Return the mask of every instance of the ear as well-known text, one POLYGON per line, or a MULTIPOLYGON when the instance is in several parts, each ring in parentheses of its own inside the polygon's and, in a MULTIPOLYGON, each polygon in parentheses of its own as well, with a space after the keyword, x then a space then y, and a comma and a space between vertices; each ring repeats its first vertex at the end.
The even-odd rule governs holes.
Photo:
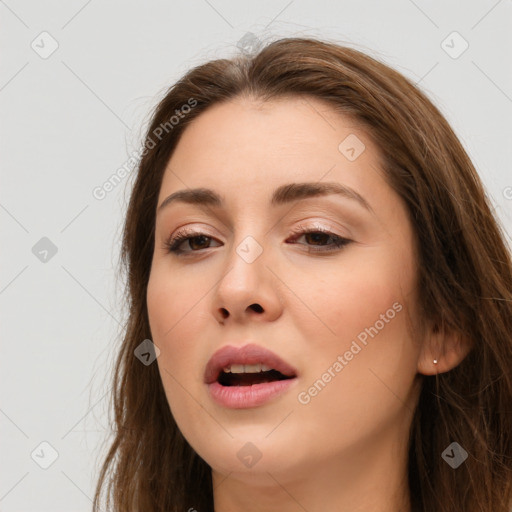
POLYGON ((425 375, 433 375, 447 372, 458 366, 471 350, 471 343, 460 334, 447 329, 443 325, 440 327, 436 324, 430 331, 423 341, 423 345, 420 351, 417 368, 419 373, 425 375))

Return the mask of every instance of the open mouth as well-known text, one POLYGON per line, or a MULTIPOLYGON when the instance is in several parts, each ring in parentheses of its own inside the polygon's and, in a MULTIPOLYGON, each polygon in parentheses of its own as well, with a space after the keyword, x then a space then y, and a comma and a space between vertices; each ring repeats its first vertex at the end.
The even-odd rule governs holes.
POLYGON ((255 373, 237 373, 221 371, 216 381, 223 386, 251 386, 251 385, 285 380, 294 378, 291 376, 286 376, 280 372, 274 369, 266 371, 262 371, 255 373))
POLYGON ((205 366, 204 381, 207 386, 209 396, 215 403, 225 408, 234 409, 246 409, 260 406, 276 400, 290 390, 292 386, 297 384, 298 376, 297 370, 283 359, 267 349, 255 344, 248 344, 241 347, 227 345, 216 351, 205 366))

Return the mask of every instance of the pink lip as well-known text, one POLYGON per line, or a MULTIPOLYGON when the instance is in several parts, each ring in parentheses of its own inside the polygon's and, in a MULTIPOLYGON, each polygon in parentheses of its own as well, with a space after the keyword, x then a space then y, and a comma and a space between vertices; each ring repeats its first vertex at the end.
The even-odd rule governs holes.
POLYGON ((208 388, 211 398, 220 405, 228 408, 237 409, 255 407, 261 405, 283 393, 293 384, 297 382, 297 378, 290 378, 290 379, 265 383, 255 384, 248 386, 224 386, 217 382, 209 384, 208 388))
POLYGON ((272 352, 254 344, 249 344, 239 348, 229 345, 218 350, 210 359, 205 369, 204 380, 207 385, 211 398, 219 404, 229 408, 245 408, 258 406, 286 391, 291 385, 297 382, 297 373, 296 369, 272 352), (285 375, 293 378, 265 383, 256 384, 248 386, 223 386, 217 380, 223 368, 232 364, 256 364, 259 363, 264 364, 280 372, 285 375))

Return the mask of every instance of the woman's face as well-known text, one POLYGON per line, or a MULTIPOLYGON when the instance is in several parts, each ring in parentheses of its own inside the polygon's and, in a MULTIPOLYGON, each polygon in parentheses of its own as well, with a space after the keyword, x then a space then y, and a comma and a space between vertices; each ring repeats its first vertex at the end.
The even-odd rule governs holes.
POLYGON ((297 98, 264 103, 240 98, 208 109, 186 129, 166 168, 158 200, 159 207, 171 194, 209 188, 209 195, 183 196, 167 203, 157 214, 155 247, 147 295, 152 340, 160 350, 157 362, 171 411, 186 440, 217 474, 254 479, 269 472, 286 478, 310 473, 313 467, 333 461, 355 468, 372 460, 405 460, 405 443, 417 394, 417 363, 421 346, 408 329, 408 314, 414 316, 416 273, 413 233, 403 203, 382 177, 378 150, 359 125, 336 113, 320 100, 297 98), (204 377, 210 358, 223 347, 242 348, 249 344, 256 345, 253 359, 244 358, 244 352, 216 361, 223 368, 231 365, 231 374, 214 365, 210 378, 204 377), (257 350, 272 352, 289 366, 279 368, 293 378, 277 381, 275 372, 259 374, 259 366, 240 367, 259 362, 271 367, 280 365, 257 350), (184 230, 189 238, 173 245, 179 252, 167 250, 166 242, 184 230))

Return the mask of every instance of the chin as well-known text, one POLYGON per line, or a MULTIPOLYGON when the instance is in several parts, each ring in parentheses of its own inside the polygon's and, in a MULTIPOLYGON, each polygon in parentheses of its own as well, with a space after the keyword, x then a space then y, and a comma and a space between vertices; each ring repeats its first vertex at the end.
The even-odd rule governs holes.
POLYGON ((235 437, 231 438, 226 434, 223 441, 216 439, 212 441, 208 436, 203 436, 198 446, 194 448, 201 458, 214 470, 224 475, 233 474, 256 476, 262 474, 263 482, 268 482, 268 473, 274 474, 289 472, 292 467, 297 467, 304 463, 305 454, 300 451, 301 445, 294 441, 295 437, 288 434, 283 439, 273 433, 268 436, 275 424, 272 428, 256 428, 253 424, 252 428, 237 429, 231 429, 230 433, 235 437))

